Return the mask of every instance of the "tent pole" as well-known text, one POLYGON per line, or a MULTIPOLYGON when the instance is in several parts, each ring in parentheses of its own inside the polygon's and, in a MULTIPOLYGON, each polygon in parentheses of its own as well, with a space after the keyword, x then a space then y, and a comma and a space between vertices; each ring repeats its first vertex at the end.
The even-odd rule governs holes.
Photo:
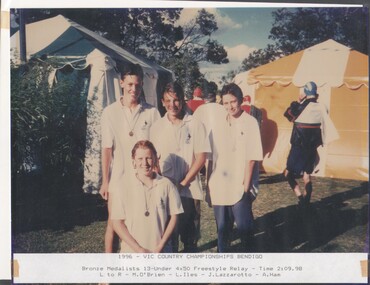
POLYGON ((19 31, 20 47, 20 59, 22 64, 24 64, 27 62, 26 51, 26 37, 25 18, 25 9, 19 9, 19 15, 20 27, 19 31))

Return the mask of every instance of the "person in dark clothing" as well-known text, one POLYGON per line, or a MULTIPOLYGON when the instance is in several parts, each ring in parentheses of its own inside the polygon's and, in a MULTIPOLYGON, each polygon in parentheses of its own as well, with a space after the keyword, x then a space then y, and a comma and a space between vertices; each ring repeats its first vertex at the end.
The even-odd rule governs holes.
POLYGON ((296 101, 292 102, 284 114, 287 119, 294 123, 290 141, 291 145, 291 149, 287 159, 287 164, 284 173, 290 186, 297 196, 299 206, 305 206, 309 204, 313 190, 311 176, 318 162, 318 155, 317 148, 320 146, 338 138, 338 134, 328 114, 326 107, 322 104, 318 102, 317 85, 311 81, 306 84, 303 89, 304 94, 300 94, 298 102, 296 101), (296 179, 303 175, 304 188, 302 193, 296 179))

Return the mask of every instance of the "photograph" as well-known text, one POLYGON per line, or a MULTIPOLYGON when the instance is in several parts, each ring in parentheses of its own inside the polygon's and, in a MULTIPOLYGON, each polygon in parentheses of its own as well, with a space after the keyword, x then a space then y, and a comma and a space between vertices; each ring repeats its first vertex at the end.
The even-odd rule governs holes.
POLYGON ((8 21, 6 29, 2 18, 2 43, 5 29, 9 49, 6 58, 2 49, 2 71, 8 71, 8 121, 1 117, 9 132, 9 187, 4 187, 10 198, 10 226, 11 283, 33 284, 78 283, 92 284, 127 283, 235 284, 250 283, 335 283, 368 284, 369 220, 369 8, 366 4, 344 4, 329 2, 325 4, 220 2, 166 1, 99 6, 59 5, 12 5, 11 1, 1 15, 8 21))

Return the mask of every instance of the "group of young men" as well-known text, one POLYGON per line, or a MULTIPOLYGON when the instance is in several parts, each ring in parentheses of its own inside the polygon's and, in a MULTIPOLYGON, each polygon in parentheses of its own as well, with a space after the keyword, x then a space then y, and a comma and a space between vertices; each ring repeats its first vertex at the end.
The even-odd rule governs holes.
POLYGON ((170 239, 173 253, 179 250, 179 238, 183 244, 183 252, 196 252, 200 233, 200 204, 203 199, 203 188, 199 172, 206 165, 206 200, 213 208, 217 227, 218 243, 218 252, 225 252, 229 250, 230 235, 235 224, 241 239, 241 244, 246 251, 253 226, 252 203, 257 195, 258 187, 258 162, 263 159, 260 130, 257 120, 242 110, 243 95, 241 90, 237 85, 232 83, 224 86, 221 92, 223 106, 217 103, 201 104, 192 115, 188 111, 182 87, 177 82, 167 83, 161 95, 161 101, 167 112, 161 117, 157 109, 141 100, 143 81, 143 73, 140 65, 128 64, 121 74, 122 95, 120 100, 106 107, 102 115, 102 185, 99 193, 108 201, 108 219, 105 237, 105 252, 112 252, 114 229, 112 221, 112 203, 129 183, 121 180, 124 175, 133 171, 131 153, 134 144, 141 140, 149 140, 155 146, 158 163, 155 167, 156 171, 168 179, 175 185, 180 196, 183 212, 179 215, 170 239))

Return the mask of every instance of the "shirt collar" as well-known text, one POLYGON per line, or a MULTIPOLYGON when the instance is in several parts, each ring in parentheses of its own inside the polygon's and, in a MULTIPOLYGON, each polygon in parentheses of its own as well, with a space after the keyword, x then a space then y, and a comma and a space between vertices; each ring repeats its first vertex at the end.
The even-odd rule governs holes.
MULTIPOLYGON (((153 184, 152 188, 153 188, 160 184, 164 181, 163 178, 164 177, 157 173, 155 173, 155 176, 153 180, 153 184)), ((136 183, 137 185, 144 186, 142 182, 140 181, 136 175, 135 174, 136 183)))
MULTIPOLYGON (((187 122, 191 121, 192 115, 187 112, 185 112, 185 114, 182 120, 181 126, 182 125, 187 122)), ((168 117, 168 113, 166 112, 164 116, 164 117, 169 124, 173 124, 172 123, 169 119, 168 117)))
MULTIPOLYGON (((135 108, 132 113, 133 114, 140 112, 144 109, 144 106, 139 102, 135 108)), ((120 102, 120 107, 123 109, 129 109, 128 107, 124 105, 120 102)))
MULTIPOLYGON (((242 118, 243 117, 247 115, 248 115, 244 110, 239 117, 233 120, 236 122, 239 122, 242 118)), ((229 115, 227 112, 225 119, 226 122, 229 123, 229 115)))

